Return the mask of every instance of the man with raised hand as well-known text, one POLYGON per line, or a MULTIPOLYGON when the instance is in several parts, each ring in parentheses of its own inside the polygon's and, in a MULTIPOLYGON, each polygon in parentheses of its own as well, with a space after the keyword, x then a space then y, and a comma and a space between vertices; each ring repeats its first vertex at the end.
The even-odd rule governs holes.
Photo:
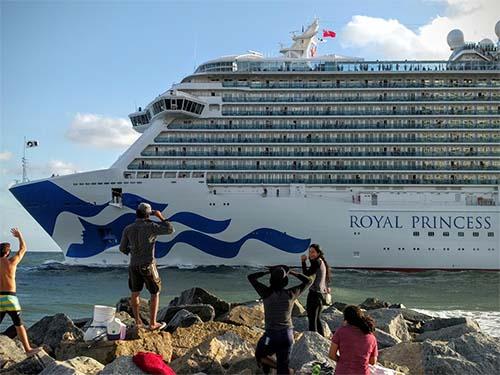
POLYGON ((5 315, 9 315, 15 327, 18 336, 24 348, 25 352, 29 355, 33 355, 40 351, 40 348, 31 348, 26 331, 21 318, 21 307, 18 299, 16 295, 16 275, 17 267, 26 253, 27 249, 22 233, 16 228, 12 228, 11 232, 14 237, 18 238, 19 242, 19 249, 16 254, 9 258, 11 251, 11 244, 6 242, 0 244, 0 325, 5 315))
POLYGON ((129 287, 131 291, 131 304, 137 327, 144 327, 140 315, 139 307, 140 301, 139 297, 144 285, 151 294, 150 305, 150 330, 160 330, 167 326, 165 322, 160 323, 156 321, 158 309, 161 284, 161 280, 157 268, 155 258, 155 244, 158 235, 172 234, 174 231, 172 224, 166 220, 160 211, 153 211, 150 204, 146 203, 140 203, 136 211, 136 218, 135 222, 127 226, 123 232, 119 249, 123 254, 130 254, 129 271, 129 287), (161 222, 155 222, 149 219, 151 215, 158 218, 161 222))

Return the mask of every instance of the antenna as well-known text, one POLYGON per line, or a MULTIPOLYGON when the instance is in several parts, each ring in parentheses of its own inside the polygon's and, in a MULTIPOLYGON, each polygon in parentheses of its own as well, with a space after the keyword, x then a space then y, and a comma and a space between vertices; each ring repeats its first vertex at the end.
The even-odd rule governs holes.
POLYGON ((22 167, 22 181, 23 183, 28 181, 27 176, 27 169, 26 150, 26 136, 24 136, 23 148, 22 167))
POLYGON ((198 35, 196 31, 194 46, 194 66, 193 70, 196 70, 197 64, 197 43, 198 35))

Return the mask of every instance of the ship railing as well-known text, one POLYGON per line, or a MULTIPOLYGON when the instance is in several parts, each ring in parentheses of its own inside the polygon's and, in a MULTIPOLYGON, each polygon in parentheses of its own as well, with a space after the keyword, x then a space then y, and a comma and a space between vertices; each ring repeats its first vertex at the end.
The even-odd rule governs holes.
POLYGON ((332 109, 330 110, 312 111, 314 110, 304 111, 294 110, 290 109, 285 111, 281 110, 248 111, 244 110, 231 110, 222 108, 222 116, 332 116, 355 115, 359 116, 364 115, 413 115, 431 115, 435 116, 448 115, 500 115, 500 110, 479 110, 475 109, 465 110, 461 109, 451 110, 417 110, 403 110, 399 109, 386 111, 370 111, 366 110, 344 111, 332 109))
POLYGON ((453 167, 449 166, 443 166, 429 165, 423 166, 401 165, 354 165, 356 166, 340 165, 323 166, 321 165, 309 165, 304 161, 305 166, 297 164, 296 166, 274 163, 273 165, 267 166, 263 164, 256 166, 255 163, 249 164, 227 165, 213 165, 209 163, 197 164, 183 163, 173 164, 157 164, 149 162, 142 164, 133 164, 129 165, 128 169, 147 170, 200 170, 223 171, 231 170, 244 171, 259 171, 263 172, 270 171, 292 171, 305 172, 322 171, 330 173, 360 171, 373 171, 373 173, 392 171, 406 171, 410 173, 436 171, 445 171, 448 173, 463 173, 471 171, 477 173, 500 172, 500 165, 486 165, 481 167, 475 166, 474 167, 463 165, 453 167))
POLYGON ((254 89, 314 89, 357 88, 379 89, 382 88, 442 88, 465 89, 470 89, 493 88, 500 87, 500 80, 484 84, 478 82, 467 84, 463 82, 451 84, 444 83, 420 82, 395 82, 386 80, 375 82, 349 82, 341 81, 337 84, 336 82, 303 82, 299 83, 291 82, 248 82, 228 81, 222 82, 222 87, 233 88, 244 88, 248 87, 254 89))
POLYGON ((269 97, 259 98, 237 97, 222 96, 222 101, 228 103, 282 103, 308 103, 312 102, 319 103, 340 103, 372 102, 376 103, 391 102, 421 103, 434 102, 462 102, 466 103, 473 102, 495 102, 500 100, 500 97, 495 96, 473 97, 465 97, 461 96, 451 97, 413 97, 381 98, 377 97, 365 98, 350 97, 346 98, 338 97, 319 97, 291 98, 269 97))
POLYGON ((279 130, 283 129, 290 130, 358 130, 369 129, 392 130, 424 129, 433 130, 446 129, 451 131, 454 129, 463 129, 476 130, 478 129, 493 130, 500 128, 500 124, 492 124, 490 119, 489 123, 479 124, 475 123, 467 124, 449 124, 444 122, 429 124, 411 124, 407 123, 395 124, 309 124, 255 124, 233 124, 235 125, 221 124, 170 124, 168 129, 177 130, 196 130, 200 129, 231 130, 247 130, 260 129, 279 130))
POLYGON ((315 138, 285 139, 275 138, 267 139, 246 137, 241 139, 225 138, 207 138, 157 137, 154 141, 158 143, 232 143, 236 144, 255 143, 271 144, 276 143, 288 143, 292 144, 297 143, 316 144, 331 143, 335 144, 350 143, 364 144, 377 143, 386 143, 390 144, 397 143, 465 143, 469 142, 476 143, 485 143, 498 142, 500 137, 453 137, 430 137, 424 138, 398 137, 388 138, 376 137, 369 139, 360 137, 356 138, 315 138))

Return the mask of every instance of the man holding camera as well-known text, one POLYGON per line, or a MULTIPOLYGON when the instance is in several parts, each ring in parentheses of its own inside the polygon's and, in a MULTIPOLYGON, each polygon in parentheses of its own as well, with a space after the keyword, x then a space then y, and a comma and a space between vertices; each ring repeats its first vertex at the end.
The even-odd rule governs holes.
POLYGON ((161 280, 157 268, 154 253, 157 236, 174 233, 174 229, 171 223, 165 219, 160 211, 152 210, 151 205, 147 203, 140 203, 136 211, 137 220, 126 227, 123 232, 119 249, 123 253, 127 255, 130 254, 129 273, 129 287, 131 291, 131 305, 136 323, 139 328, 144 326, 139 311, 139 297, 144 285, 151 294, 150 305, 150 330, 160 330, 166 326, 165 322, 160 323, 156 321, 159 303, 159 298, 161 286, 161 280), (151 215, 158 218, 161 222, 155 222, 149 219, 151 215))

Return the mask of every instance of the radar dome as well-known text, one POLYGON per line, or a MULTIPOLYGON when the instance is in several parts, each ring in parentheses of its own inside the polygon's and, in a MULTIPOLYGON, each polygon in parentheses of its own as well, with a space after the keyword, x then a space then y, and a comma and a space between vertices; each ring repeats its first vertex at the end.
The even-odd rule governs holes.
POLYGON ((480 46, 484 48, 487 47, 494 46, 493 40, 492 42, 490 39, 486 38, 484 39, 482 39, 479 43, 480 46))
POLYGON ((453 50, 464 45, 464 35, 462 31, 458 29, 454 29, 448 33, 447 40, 449 47, 453 50))
POLYGON ((500 20, 496 23, 495 27, 495 31, 497 38, 499 38, 500 40, 500 20))

